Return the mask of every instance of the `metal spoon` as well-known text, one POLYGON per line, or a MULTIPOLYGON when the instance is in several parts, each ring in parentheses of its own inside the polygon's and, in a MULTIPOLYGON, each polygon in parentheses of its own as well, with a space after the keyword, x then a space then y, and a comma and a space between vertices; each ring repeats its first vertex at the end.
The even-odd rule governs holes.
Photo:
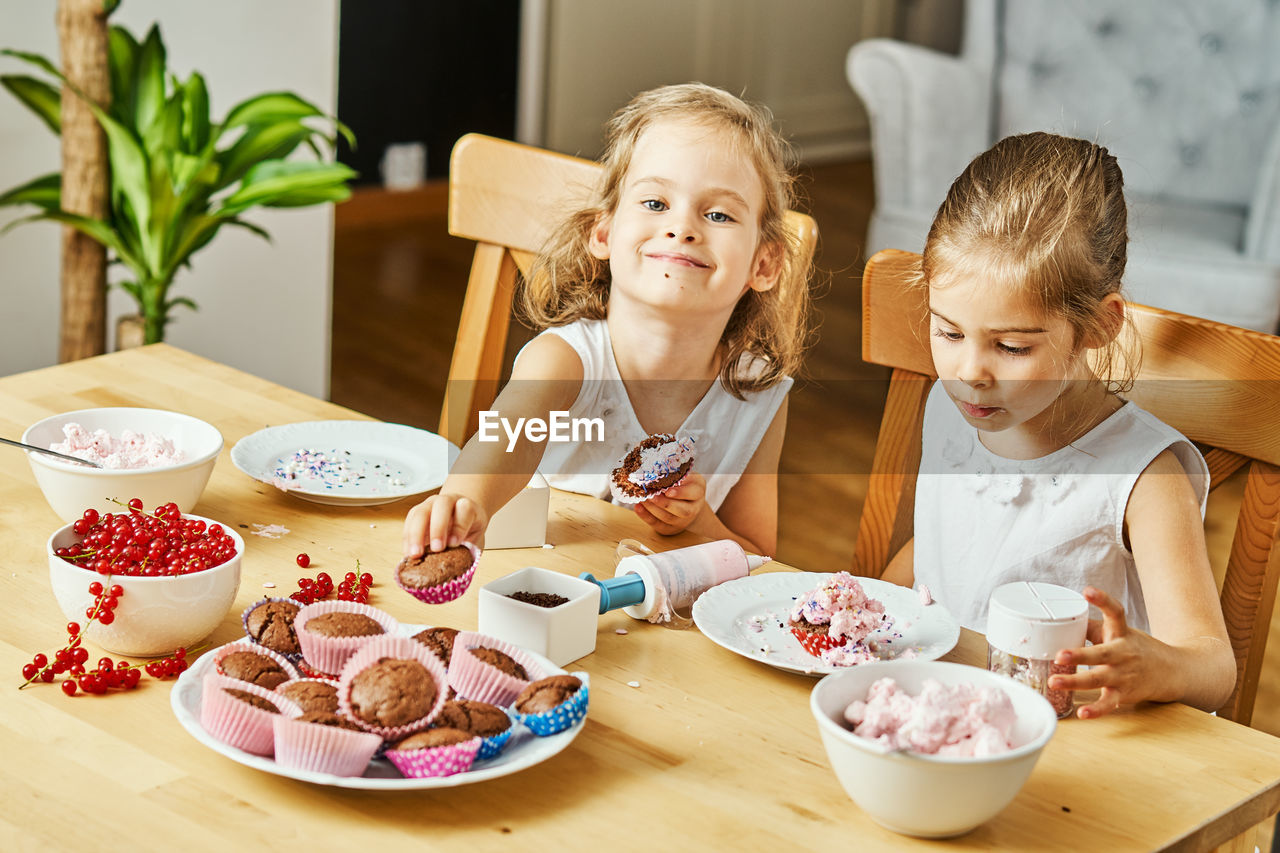
POLYGON ((64 460, 77 463, 91 467, 101 469, 103 466, 99 463, 73 456, 34 446, 5 438, 0 437, 0 443, 6 444, 55 457, 64 460))

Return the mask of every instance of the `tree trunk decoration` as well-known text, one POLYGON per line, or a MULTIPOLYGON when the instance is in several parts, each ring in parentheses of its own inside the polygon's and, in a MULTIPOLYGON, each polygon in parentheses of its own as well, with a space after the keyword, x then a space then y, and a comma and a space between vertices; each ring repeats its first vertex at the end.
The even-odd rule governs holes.
MULTIPOLYGON (((73 227, 62 227, 61 304, 59 360, 65 362, 106 352, 106 247, 73 227)), ((62 151, 62 208, 67 211, 103 220, 108 216, 108 161, 105 135, 91 111, 78 96, 64 84, 61 101, 62 151)), ((67 79, 98 104, 106 108, 110 99, 107 12, 103 0, 58 0, 56 19, 63 65, 67 79)))

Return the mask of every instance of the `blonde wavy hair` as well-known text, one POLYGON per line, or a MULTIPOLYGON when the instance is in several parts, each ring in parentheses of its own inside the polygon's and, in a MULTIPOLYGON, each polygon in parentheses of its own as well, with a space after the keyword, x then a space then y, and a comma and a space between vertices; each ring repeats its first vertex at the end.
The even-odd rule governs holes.
POLYGON ((957 276, 982 278, 991 285, 1033 294, 1046 315, 1063 317, 1073 326, 1075 343, 1097 342, 1093 370, 1117 394, 1131 388, 1141 359, 1140 346, 1128 316, 1119 330, 1099 307, 1108 294, 1120 294, 1127 257, 1127 217, 1122 174, 1115 157, 1105 148, 1086 140, 1036 132, 1007 137, 973 160, 953 184, 935 216, 926 241, 918 284, 942 286, 957 276))
POLYGON ((639 137, 652 123, 671 118, 690 119, 735 135, 760 176, 765 198, 759 224, 761 244, 783 247, 782 270, 776 285, 768 291, 748 290, 736 305, 722 336, 721 382, 735 397, 765 389, 798 372, 810 337, 810 260, 784 221, 784 213, 795 204, 794 157, 789 145, 774 128, 772 114, 762 105, 751 104, 721 89, 697 83, 666 86, 642 93, 613 115, 606 127, 606 147, 600 162, 604 170, 590 204, 568 216, 547 240, 527 278, 518 283, 515 299, 516 314, 535 331, 584 319, 605 319, 611 283, 608 261, 595 258, 589 250, 589 237, 599 218, 616 211, 623 182, 639 137), (761 360, 761 367, 748 372, 738 362, 747 352, 761 360))

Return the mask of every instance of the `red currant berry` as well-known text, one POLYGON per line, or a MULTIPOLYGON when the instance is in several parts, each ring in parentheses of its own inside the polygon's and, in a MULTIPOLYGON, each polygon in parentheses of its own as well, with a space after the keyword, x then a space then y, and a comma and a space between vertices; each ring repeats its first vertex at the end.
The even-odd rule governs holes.
POLYGON ((296 558, 296 562, 298 566, 305 569, 309 567, 311 560, 307 553, 299 553, 296 558))
POLYGON ((34 665, 38 668, 44 668, 48 663, 48 659, 46 655, 42 653, 37 653, 33 658, 34 665))
POLYGON ((91 595, 98 596, 102 594, 104 588, 101 582, 95 581, 89 585, 88 591, 91 595))
POLYGON ((81 629, 79 624, 75 622, 69 622, 66 627, 69 636, 75 636, 79 634, 81 629))
POLYGON ((115 598, 119 598, 124 594, 124 590, 122 586, 118 584, 110 586, 109 595, 115 598))
POLYGON ((373 583, 373 579, 371 574, 366 572, 360 575, 359 580, 360 584, 366 587, 370 587, 373 583))
POLYGON ((25 681, 29 681, 37 675, 40 669, 33 663, 26 663, 22 669, 22 675, 25 681))
POLYGON ((85 510, 82 516, 84 520, 88 521, 91 526, 97 523, 99 519, 99 513, 95 508, 90 508, 85 510))
POLYGON ((141 513, 143 509, 143 501, 139 498, 134 497, 128 501, 128 506, 131 512, 136 513, 141 513))
POLYGON ((69 696, 74 696, 77 690, 77 686, 74 680, 69 679, 62 681, 61 688, 65 695, 69 696))
POLYGON ((39 676, 41 681, 45 683, 51 683, 55 677, 55 673, 50 669, 44 669, 39 676))
POLYGON ((101 612, 98 617, 99 622, 104 625, 109 625, 114 621, 115 615, 113 611, 109 609, 106 609, 101 612))
POLYGON ((178 647, 174 652, 173 657, 176 659, 182 659, 186 657, 187 651, 184 647, 178 647))

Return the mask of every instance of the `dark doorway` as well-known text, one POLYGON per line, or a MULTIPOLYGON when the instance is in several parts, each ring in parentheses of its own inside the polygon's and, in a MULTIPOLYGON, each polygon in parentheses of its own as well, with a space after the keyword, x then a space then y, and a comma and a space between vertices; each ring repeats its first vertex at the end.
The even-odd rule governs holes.
POLYGON ((358 143, 354 151, 341 141, 337 158, 359 172, 358 184, 381 184, 379 165, 389 145, 425 144, 427 178, 446 177, 449 153, 458 136, 474 131, 511 139, 515 132, 520 0, 341 0, 339 52, 338 115, 353 130, 358 143))

